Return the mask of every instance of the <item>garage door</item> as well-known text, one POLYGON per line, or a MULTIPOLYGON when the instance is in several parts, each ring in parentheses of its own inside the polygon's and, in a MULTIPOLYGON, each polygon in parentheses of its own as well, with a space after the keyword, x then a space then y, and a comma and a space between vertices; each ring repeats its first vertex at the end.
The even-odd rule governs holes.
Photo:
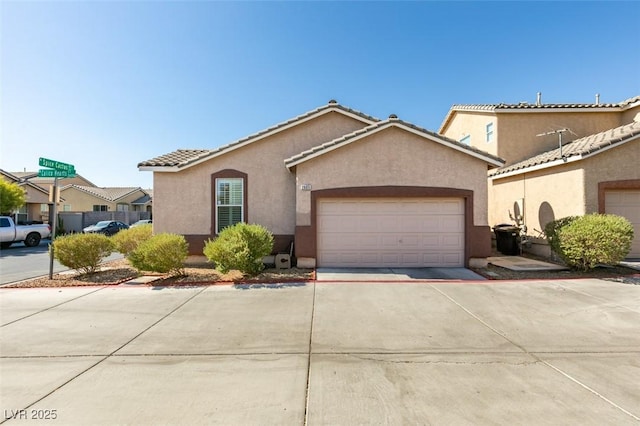
POLYGON ((631 222, 634 227, 634 240, 632 244, 631 251, 628 258, 640 258, 640 190, 626 190, 624 191, 607 191, 605 195, 605 209, 606 213, 616 214, 625 217, 631 222))
POLYGON ((325 267, 464 267, 464 200, 455 198, 426 199, 420 198, 364 198, 362 199, 320 199, 317 208, 317 236, 318 266, 325 267))

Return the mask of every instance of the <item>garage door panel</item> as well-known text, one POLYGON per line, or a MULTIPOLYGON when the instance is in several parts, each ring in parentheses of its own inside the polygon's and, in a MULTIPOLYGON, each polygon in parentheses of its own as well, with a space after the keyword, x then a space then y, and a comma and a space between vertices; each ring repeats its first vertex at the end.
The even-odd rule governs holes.
POLYGON ((411 267, 434 266, 464 266, 464 202, 460 199, 441 199, 385 199, 319 200, 317 216, 318 234, 318 266, 400 266, 411 267))
POLYGON ((628 256, 630 258, 640 258, 640 190, 619 190, 614 191, 607 191, 605 194, 605 212, 622 216, 630 221, 634 228, 634 239, 632 243, 631 250, 628 256))

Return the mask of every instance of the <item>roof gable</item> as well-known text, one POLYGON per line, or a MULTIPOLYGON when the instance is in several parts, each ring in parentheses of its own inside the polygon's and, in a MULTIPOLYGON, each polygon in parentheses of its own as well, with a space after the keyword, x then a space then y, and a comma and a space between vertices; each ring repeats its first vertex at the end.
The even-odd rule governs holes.
POLYGON ((504 161, 498 157, 451 139, 399 119, 392 115, 389 119, 375 123, 369 126, 320 145, 284 160, 286 168, 290 169, 299 164, 320 156, 339 148, 367 137, 389 128, 398 128, 411 133, 482 160, 493 166, 500 166, 504 164, 504 161))
POLYGON ((235 141, 229 144, 213 149, 179 149, 173 152, 159 156, 149 160, 138 163, 139 170, 163 171, 169 171, 176 172, 214 158, 225 154, 229 152, 291 128, 319 117, 332 112, 336 112, 358 120, 368 125, 379 121, 379 119, 339 104, 336 101, 332 100, 325 105, 241 139, 235 141))
POLYGON ((609 149, 634 141, 640 141, 640 122, 634 122, 602 132, 577 139, 553 150, 548 151, 525 160, 505 167, 500 168, 490 173, 489 177, 505 177, 523 173, 543 168, 546 168, 577 161, 602 153, 609 149))
POLYGON ((62 188, 62 192, 70 189, 74 189, 90 195, 94 197, 103 199, 111 202, 115 202, 137 191, 144 192, 140 187, 94 187, 75 185, 68 185, 62 188))

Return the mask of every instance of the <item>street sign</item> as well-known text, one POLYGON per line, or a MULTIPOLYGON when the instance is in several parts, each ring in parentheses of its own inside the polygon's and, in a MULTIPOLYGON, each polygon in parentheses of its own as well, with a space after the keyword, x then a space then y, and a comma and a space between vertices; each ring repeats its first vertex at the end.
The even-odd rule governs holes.
POLYGON ((48 168, 62 171, 66 171, 68 174, 75 175, 75 168, 73 165, 45 158, 39 157, 39 166, 48 168))
POLYGON ((62 178, 75 177, 75 170, 72 174, 66 171, 62 170, 40 169, 38 172, 38 177, 43 177, 52 178, 50 177, 58 178, 62 178))

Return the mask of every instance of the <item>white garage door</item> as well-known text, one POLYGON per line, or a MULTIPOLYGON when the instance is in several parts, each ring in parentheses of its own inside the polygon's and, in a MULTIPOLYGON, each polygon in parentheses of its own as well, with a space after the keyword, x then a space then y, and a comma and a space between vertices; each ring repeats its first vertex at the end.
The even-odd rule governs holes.
POLYGON ((357 199, 320 199, 317 208, 317 237, 318 265, 325 267, 464 267, 464 200, 455 198, 435 198, 359 198, 357 199))
POLYGON ((630 190, 626 191, 607 191, 605 195, 605 209, 606 213, 616 214, 625 217, 631 222, 634 227, 634 240, 632 244, 631 251, 628 256, 630 258, 640 258, 640 190, 630 190))

